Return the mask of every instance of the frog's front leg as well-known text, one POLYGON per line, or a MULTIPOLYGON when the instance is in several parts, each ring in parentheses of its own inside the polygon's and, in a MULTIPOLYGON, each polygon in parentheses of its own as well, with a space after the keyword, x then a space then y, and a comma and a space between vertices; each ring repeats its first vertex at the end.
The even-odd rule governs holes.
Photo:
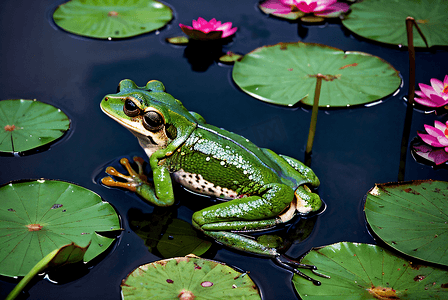
POLYGON ((106 169, 106 173, 115 177, 118 177, 126 180, 126 182, 122 182, 113 180, 112 177, 104 177, 101 181, 104 185, 112 187, 118 187, 126 189, 136 193, 146 200, 155 205, 160 206, 171 206, 174 202, 174 197, 170 179, 168 182, 166 179, 166 173, 169 170, 164 171, 159 169, 153 172, 154 184, 147 181, 147 176, 143 174, 143 166, 144 160, 140 157, 134 157, 133 159, 138 167, 138 172, 135 171, 130 164, 127 158, 120 159, 120 163, 125 167, 129 175, 125 175, 119 172, 114 167, 109 167, 106 169))

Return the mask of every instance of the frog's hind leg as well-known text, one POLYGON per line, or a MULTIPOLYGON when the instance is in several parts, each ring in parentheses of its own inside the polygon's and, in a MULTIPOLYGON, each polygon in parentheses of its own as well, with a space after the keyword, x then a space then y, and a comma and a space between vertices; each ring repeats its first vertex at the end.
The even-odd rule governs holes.
POLYGON ((282 171, 282 176, 290 179, 294 180, 296 185, 308 184, 314 188, 316 188, 319 186, 320 182, 318 178, 313 171, 313 170, 298 160, 288 156, 284 155, 278 154, 269 149, 265 148, 261 148, 264 154, 278 165, 282 171))
POLYGON ((283 160, 287 162, 288 165, 298 172, 303 176, 308 179, 308 183, 314 188, 317 188, 320 184, 320 182, 318 178, 315 174, 313 170, 298 160, 294 158, 285 155, 279 154, 279 155, 283 160))
POLYGON ((296 187, 294 194, 297 200, 297 210, 300 214, 305 215, 313 211, 316 211, 320 209, 322 205, 322 201, 319 196, 311 191, 307 185, 316 188, 319 186, 320 182, 318 178, 315 174, 312 169, 308 167, 298 160, 285 155, 279 155, 269 149, 263 148, 262 151, 281 168, 282 178, 285 178, 293 183, 291 184, 296 187))

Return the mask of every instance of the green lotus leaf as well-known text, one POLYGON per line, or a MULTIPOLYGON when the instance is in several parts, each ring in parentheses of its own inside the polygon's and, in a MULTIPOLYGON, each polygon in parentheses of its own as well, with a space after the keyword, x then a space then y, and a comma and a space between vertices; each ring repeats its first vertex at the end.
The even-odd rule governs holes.
MULTIPOLYGON (((400 45, 407 45, 407 35, 405 21, 408 16, 413 17, 417 23, 428 43, 429 47, 436 45, 448 46, 448 19, 446 15, 448 11, 448 1, 444 0, 378 0, 374 1, 365 1, 354 3, 351 7, 352 12, 342 21, 343 25, 355 33, 363 37, 388 44, 400 45)), ((426 47, 423 39, 414 28, 414 46, 419 47, 426 47)))
POLYGON ((70 128, 70 120, 61 110, 48 104, 33 100, 27 100, 20 99, 16 100, 4 100, 0 101, 0 152, 22 152, 42 146, 54 141, 62 136, 70 128))
POLYGON ((127 300, 142 299, 247 299, 261 299, 258 288, 247 274, 238 272, 232 268, 220 262, 208 260, 197 257, 187 256, 153 262, 139 267, 131 273, 123 283, 122 288, 123 299, 127 300))
MULTIPOLYGON (((328 279, 321 279, 322 285, 317 287, 310 282, 297 275, 293 275, 293 283, 298 293, 302 298, 311 300, 316 299, 349 300, 380 299, 386 300, 399 299, 403 300, 424 299, 448 299, 448 274, 445 270, 433 267, 414 264, 400 257, 385 249, 375 245, 342 242, 310 251, 300 262, 318 266, 320 271, 332 277, 328 279)), ((308 270, 303 271, 311 276, 316 276, 308 270)))
POLYGON ((447 246, 448 240, 448 182, 427 180, 384 184, 379 184, 369 191, 364 208, 367 220, 373 230, 382 240, 395 249, 412 257, 439 264, 448 265, 448 250, 447 246))
POLYGON ((105 0, 71 0, 59 6, 54 12, 53 18, 56 24, 67 31, 78 35, 102 39, 119 38, 127 38, 156 30, 166 25, 172 18, 172 12, 169 7, 157 1, 148 0, 115 1, 105 0))
POLYGON ((388 63, 378 57, 363 52, 345 52, 339 49, 323 45, 300 42, 296 43, 281 43, 276 45, 260 47, 247 54, 240 60, 235 62, 232 75, 235 82, 243 91, 260 100, 271 103, 288 106, 292 106, 300 102, 307 105, 312 105, 314 100, 314 94, 318 73, 323 76, 319 105, 321 107, 344 107, 369 103, 380 99, 394 92, 399 88, 401 81, 398 71, 388 63))
POLYGON ((54 250, 73 243, 82 248, 88 247, 83 259, 86 263, 102 253, 110 246, 114 239, 103 236, 99 233, 120 229, 119 219, 113 207, 108 203, 102 201, 99 195, 79 186, 65 182, 48 180, 39 180, 8 183, 0 188, 0 245, 0 274, 7 276, 22 276, 28 273, 41 259, 54 250))
POLYGON ((224 55, 219 58, 219 60, 220 62, 228 64, 232 64, 236 61, 240 60, 243 56, 239 54, 229 51, 224 55))

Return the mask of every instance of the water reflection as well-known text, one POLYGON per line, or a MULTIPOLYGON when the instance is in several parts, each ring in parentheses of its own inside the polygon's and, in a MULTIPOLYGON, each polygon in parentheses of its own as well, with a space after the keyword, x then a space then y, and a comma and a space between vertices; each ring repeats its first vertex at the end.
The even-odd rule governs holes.
POLYGON ((204 72, 222 56, 225 54, 222 49, 223 45, 228 43, 226 39, 223 41, 220 40, 216 41, 206 41, 190 40, 186 47, 184 51, 184 56, 188 61, 191 65, 193 71, 200 72, 204 72))
POLYGON ((398 176, 398 181, 404 181, 406 164, 406 160, 409 142, 409 137, 411 128, 413 111, 414 109, 414 105, 408 102, 404 124, 401 144, 400 157, 398 176))

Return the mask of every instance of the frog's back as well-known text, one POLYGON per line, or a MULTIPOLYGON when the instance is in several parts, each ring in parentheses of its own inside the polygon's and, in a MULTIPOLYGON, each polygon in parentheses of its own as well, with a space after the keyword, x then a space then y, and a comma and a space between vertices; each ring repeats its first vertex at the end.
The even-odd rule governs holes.
POLYGON ((171 157, 169 162, 171 169, 175 174, 177 180, 185 186, 202 194, 208 194, 224 198, 233 198, 245 194, 255 193, 269 183, 282 182, 279 176, 279 167, 266 155, 264 151, 243 137, 211 125, 201 124, 187 140, 183 146, 171 157))

